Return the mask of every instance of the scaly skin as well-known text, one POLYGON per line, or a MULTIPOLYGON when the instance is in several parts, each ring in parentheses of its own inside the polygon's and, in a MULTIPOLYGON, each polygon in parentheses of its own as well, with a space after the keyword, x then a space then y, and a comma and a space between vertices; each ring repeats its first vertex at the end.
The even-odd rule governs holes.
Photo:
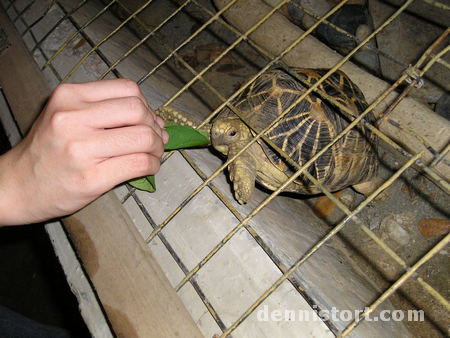
MULTIPOLYGON (((355 191, 362 194, 367 197, 370 195, 379 187, 384 183, 383 179, 379 177, 375 177, 369 181, 363 182, 352 186, 355 191)), ((389 189, 385 189, 385 190, 378 194, 375 198, 376 201, 381 201, 385 200, 388 196, 388 193, 389 189)))
MULTIPOLYGON (((255 188, 256 174, 256 162, 250 151, 251 147, 239 156, 228 167, 230 178, 233 183, 234 192, 236 200, 241 204, 246 204, 250 199, 255 188)), ((232 157, 240 151, 248 142, 239 142, 229 146, 228 158, 232 157)))
MULTIPOLYGON (((241 204, 247 203, 250 199, 253 193, 255 187, 256 173, 256 162, 251 153, 251 148, 246 151, 230 164, 228 168, 230 174, 230 178, 233 183, 234 192, 236 200, 241 204)), ((243 123, 238 120, 233 120, 230 125, 228 122, 219 122, 215 124, 211 136, 213 145, 219 151, 230 158, 239 152, 250 140, 250 133, 247 127, 243 123), (239 134, 234 138, 227 137, 227 133, 229 133, 231 128, 239 134)), ((169 120, 181 125, 195 127, 199 125, 199 122, 194 121, 182 112, 170 107, 163 107, 157 110, 157 114, 165 120, 169 120)))

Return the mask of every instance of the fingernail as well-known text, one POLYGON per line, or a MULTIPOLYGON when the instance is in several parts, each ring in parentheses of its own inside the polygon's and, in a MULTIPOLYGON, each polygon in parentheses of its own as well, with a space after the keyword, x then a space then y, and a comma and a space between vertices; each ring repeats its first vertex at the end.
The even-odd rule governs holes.
POLYGON ((163 119, 161 117, 157 116, 156 117, 156 121, 158 125, 162 128, 164 127, 165 123, 163 119))
POLYGON ((167 143, 169 140, 169 135, 167 131, 163 130, 162 132, 162 136, 164 144, 168 144, 167 143))

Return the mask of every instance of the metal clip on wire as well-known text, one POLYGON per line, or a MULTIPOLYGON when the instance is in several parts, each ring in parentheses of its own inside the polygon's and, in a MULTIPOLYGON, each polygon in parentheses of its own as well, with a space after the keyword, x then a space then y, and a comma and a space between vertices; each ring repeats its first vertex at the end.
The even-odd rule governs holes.
POLYGON ((413 84, 411 83, 416 82, 412 85, 417 88, 421 88, 424 84, 424 79, 419 74, 419 70, 415 67, 411 65, 409 65, 407 69, 403 72, 408 76, 405 81, 409 84, 413 84))

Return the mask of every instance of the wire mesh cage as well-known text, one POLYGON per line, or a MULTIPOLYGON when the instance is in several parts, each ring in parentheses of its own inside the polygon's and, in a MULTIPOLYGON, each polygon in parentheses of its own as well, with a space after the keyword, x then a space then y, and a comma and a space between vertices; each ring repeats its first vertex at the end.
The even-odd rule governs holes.
POLYGON ((449 143, 448 98, 450 79, 448 23, 450 4, 437 1, 317 1, 207 0, 87 1, 2 0, 3 5, 53 88, 60 83, 123 77, 136 80, 153 108, 175 107, 187 113, 202 129, 226 108, 232 111, 253 133, 251 139, 237 152, 223 160, 210 150, 198 149, 167 153, 157 180, 158 189, 153 195, 124 185, 116 189, 125 207, 205 336, 263 337, 318 336, 446 336, 449 326, 448 261, 449 143), (374 134, 379 142, 380 184, 365 197, 349 189, 336 193, 320 183, 309 168, 350 131, 363 127, 374 134), (339 108, 348 120, 346 127, 301 165, 268 137, 287 114, 311 95, 315 95, 339 108), (287 180, 270 191, 259 186, 249 203, 242 205, 235 200, 226 172, 252 145, 263 142, 294 169, 287 180), (257 78, 275 68, 281 69, 305 87, 301 95, 263 128, 253 125, 234 102, 257 78), (344 71, 361 89, 369 104, 357 115, 323 88, 338 70, 344 71), (311 183, 322 195, 309 196, 283 193, 298 177, 311 183), (316 82, 308 82, 294 70, 298 68, 324 69, 316 82), (412 24, 431 34, 408 41, 406 34, 412 24), (352 26, 341 24, 347 10, 353 22, 358 12, 362 19, 352 26), (377 320, 383 311, 390 314, 388 320, 377 320), (405 313, 424 317, 409 320, 405 313), (401 54, 388 44, 400 45, 401 54), (376 117, 375 123, 368 118, 373 111, 376 117), (409 43, 416 49, 402 50, 409 43))

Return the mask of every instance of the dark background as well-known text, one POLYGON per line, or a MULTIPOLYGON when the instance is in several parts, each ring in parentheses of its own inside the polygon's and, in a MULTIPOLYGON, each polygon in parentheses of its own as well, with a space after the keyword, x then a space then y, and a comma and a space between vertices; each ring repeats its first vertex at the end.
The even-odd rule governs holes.
MULTIPOLYGON (((77 300, 70 290, 61 267, 57 259, 43 224, 8 227, 0 227, 0 305, 43 324, 63 328, 71 332, 74 337, 91 337, 80 315, 77 300)), ((10 145, 3 128, 0 122, 0 155, 9 149, 10 145)))

